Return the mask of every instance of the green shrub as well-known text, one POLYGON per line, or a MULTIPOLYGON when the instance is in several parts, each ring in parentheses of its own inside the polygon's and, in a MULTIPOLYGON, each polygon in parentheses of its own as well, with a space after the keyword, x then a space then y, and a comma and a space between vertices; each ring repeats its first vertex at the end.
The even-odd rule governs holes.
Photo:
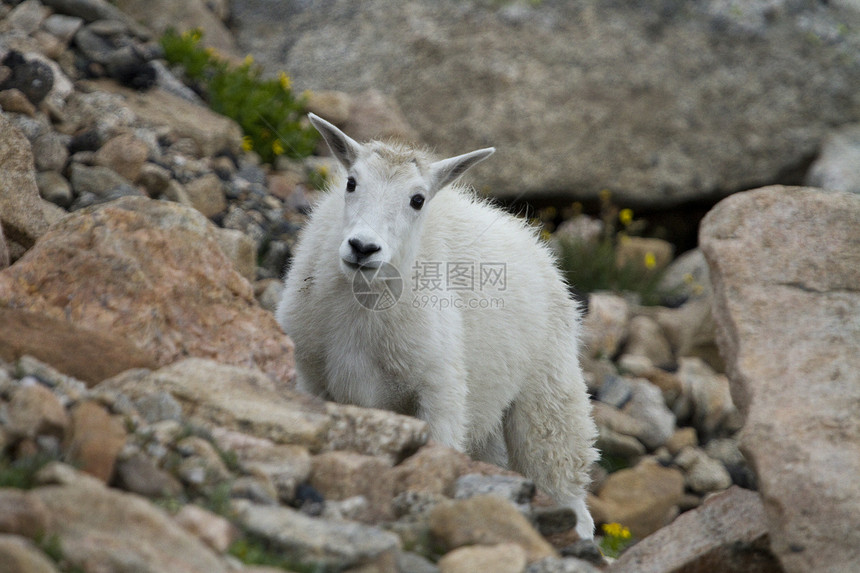
POLYGON ((632 209, 620 209, 611 202, 610 194, 606 191, 601 194, 601 212, 602 230, 599 236, 590 239, 559 233, 553 235, 556 241, 559 264, 568 283, 580 293, 589 293, 597 291, 609 291, 619 293, 635 293, 643 305, 660 305, 663 294, 658 288, 664 272, 657 268, 653 253, 647 253, 642 261, 630 261, 623 264, 618 264, 617 247, 628 237, 640 233, 645 227, 645 221, 634 219, 632 209))
POLYGON ((264 161, 271 163, 280 155, 296 158, 306 157, 314 151, 318 138, 317 132, 303 122, 306 100, 304 96, 296 97, 292 91, 289 77, 282 71, 278 78, 264 79, 261 70, 249 55, 239 66, 222 60, 213 50, 201 46, 202 33, 197 30, 179 34, 169 29, 162 37, 160 42, 169 64, 182 66, 187 81, 200 92, 213 110, 235 120, 244 131, 243 149, 256 151, 264 161))

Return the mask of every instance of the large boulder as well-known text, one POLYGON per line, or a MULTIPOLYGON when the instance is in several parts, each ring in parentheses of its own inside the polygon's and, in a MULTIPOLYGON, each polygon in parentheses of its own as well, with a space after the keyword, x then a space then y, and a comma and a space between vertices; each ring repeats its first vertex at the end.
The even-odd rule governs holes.
POLYGON ((643 2, 496 2, 452 0, 369 1, 327 0, 321 2, 250 0, 233 4, 237 43, 271 71, 288 70, 297 89, 337 89, 355 94, 380 87, 395 98, 424 141, 446 155, 496 145, 498 156, 475 169, 474 180, 502 198, 542 194, 595 199, 602 188, 611 188, 617 201, 650 205, 668 205, 728 194, 759 182, 799 179, 830 127, 856 120, 860 112, 860 67, 858 61, 860 11, 855 2, 752 1, 748 2, 655 0, 643 2))
POLYGON ((725 357, 734 400, 746 418, 740 442, 757 475, 774 551, 786 571, 848 571, 860 568, 860 492, 856 478, 860 473, 860 417, 856 414, 860 398, 860 290, 860 196, 848 193, 774 186, 735 195, 718 204, 704 219, 700 233, 700 245, 710 265, 714 291, 718 341, 725 357))
POLYGON ((215 227, 204 216, 189 207, 139 197, 127 197, 101 206, 77 211, 50 229, 20 261, 0 274, 0 307, 16 308, 72 323, 82 328, 129 341, 145 351, 161 366, 187 356, 201 356, 236 365, 257 367, 286 385, 293 373, 293 344, 268 313, 255 302, 252 286, 236 272, 218 244, 215 227))

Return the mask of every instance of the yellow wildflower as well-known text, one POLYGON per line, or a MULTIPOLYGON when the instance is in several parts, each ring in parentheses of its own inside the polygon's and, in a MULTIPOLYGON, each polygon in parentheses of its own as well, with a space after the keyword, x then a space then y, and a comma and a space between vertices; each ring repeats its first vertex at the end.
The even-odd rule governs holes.
POLYGON ((279 81, 281 86, 284 91, 289 91, 291 87, 291 79, 283 70, 279 74, 279 81))
POLYGON ((249 67, 254 63, 254 59, 252 55, 248 54, 249 55, 246 55, 243 61, 243 65, 249 67))
POLYGON ((626 208, 621 210, 619 213, 619 219, 622 224, 626 227, 632 223, 633 219, 633 213, 632 209, 626 208))
POLYGON ((272 144, 272 149, 273 153, 277 156, 281 155, 284 153, 284 149, 280 141, 281 140, 275 139, 272 144))
POLYGON ((327 178, 329 174, 329 170, 327 166, 325 165, 320 165, 317 169, 317 173, 324 178, 327 178))
POLYGON ((242 149, 247 152, 252 150, 254 146, 253 141, 251 137, 246 135, 242 139, 242 149))
POLYGON ((656 257, 653 252, 649 252, 651 251, 645 253, 644 260, 644 264, 646 268, 650 270, 655 268, 657 266, 657 262, 656 257))
POLYGON ((605 534, 612 537, 624 539, 630 539, 632 535, 628 527, 624 526, 619 523, 613 523, 605 524, 602 527, 605 534))

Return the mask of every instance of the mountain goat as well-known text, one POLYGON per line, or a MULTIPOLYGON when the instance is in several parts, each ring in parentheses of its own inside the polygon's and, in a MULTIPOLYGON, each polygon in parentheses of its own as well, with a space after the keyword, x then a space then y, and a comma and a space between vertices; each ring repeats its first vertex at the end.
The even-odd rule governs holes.
POLYGON ((302 390, 329 400, 396 411, 426 420, 431 438, 480 459, 513 468, 577 513, 577 531, 581 538, 593 538, 593 522, 585 503, 596 430, 578 359, 579 313, 548 249, 524 223, 453 184, 466 170, 495 152, 491 147, 437 162, 420 150, 394 143, 370 142, 362 145, 313 113, 309 118, 346 172, 318 202, 298 242, 275 317, 295 343, 297 385, 302 390))

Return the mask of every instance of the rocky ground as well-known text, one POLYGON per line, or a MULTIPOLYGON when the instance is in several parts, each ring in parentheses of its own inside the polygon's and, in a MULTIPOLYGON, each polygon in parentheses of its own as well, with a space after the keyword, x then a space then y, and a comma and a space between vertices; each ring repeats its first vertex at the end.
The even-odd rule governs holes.
MULTIPOLYGON (((860 205, 854 194, 776 187, 735 195, 712 210, 702 227, 699 249, 670 264, 666 287, 686 301, 675 308, 645 307, 613 294, 592 294, 585 322, 584 362, 600 433, 590 506, 598 524, 621 523, 638 542, 611 565, 572 532, 574 518, 521 477, 428 441, 425 424, 409 417, 312 400, 291 391, 292 343, 271 317, 283 266, 315 192, 307 177, 329 160, 319 157, 264 166, 243 150, 237 124, 210 111, 161 63, 153 31, 164 23, 133 21, 134 2, 70 1, 31 1, 0 6, 0 224, 0 428, 0 569, 12 571, 530 571, 849 571, 858 564, 860 496, 854 483, 860 434, 852 408, 858 399, 858 228, 860 205)), ((414 134, 388 97, 325 92, 311 103, 361 139, 370 117, 388 134, 414 134)), ((850 152, 836 155, 815 174, 843 172, 850 152)), ((216 30, 222 11, 198 14, 200 24, 216 30)))

